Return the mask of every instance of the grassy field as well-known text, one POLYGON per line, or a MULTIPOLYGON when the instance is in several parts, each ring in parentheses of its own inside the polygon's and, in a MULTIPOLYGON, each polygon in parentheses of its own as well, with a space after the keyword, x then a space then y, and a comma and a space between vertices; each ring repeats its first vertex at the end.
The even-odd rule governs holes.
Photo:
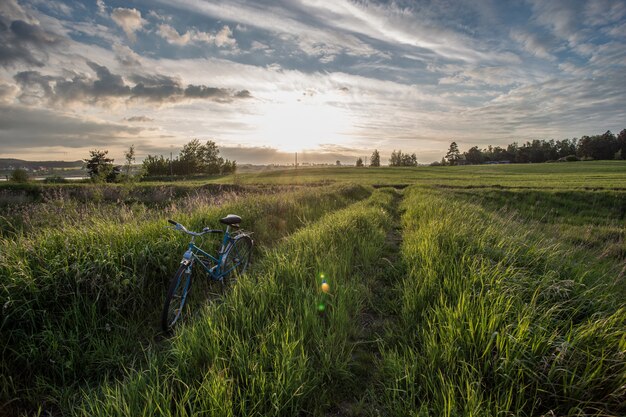
POLYGON ((305 168, 241 174, 219 178, 213 181, 220 183, 261 184, 301 184, 343 182, 354 182, 362 184, 379 185, 415 184, 430 186, 487 187, 501 186, 506 187, 533 187, 569 189, 576 188, 611 188, 626 189, 626 161, 590 161, 588 162, 497 165, 399 168, 395 167, 362 168, 350 167, 324 168, 305 168))
POLYGON ((0 415, 207 416, 624 416, 626 410, 626 164, 622 162, 584 162, 565 164, 360 169, 350 168, 306 169, 245 174, 211 180, 228 186, 203 185, 196 183, 129 186, 32 186, 28 189, 0 188, 0 303, 3 309, 0 324, 0 415), (192 227, 217 226, 217 218, 230 212, 242 215, 244 228, 253 231, 256 245, 253 267, 229 294, 207 297, 207 286, 194 284, 190 314, 171 336, 157 329, 167 284, 184 250, 185 238, 164 228, 169 217, 192 227), (330 284, 330 294, 320 292, 322 274, 330 284))

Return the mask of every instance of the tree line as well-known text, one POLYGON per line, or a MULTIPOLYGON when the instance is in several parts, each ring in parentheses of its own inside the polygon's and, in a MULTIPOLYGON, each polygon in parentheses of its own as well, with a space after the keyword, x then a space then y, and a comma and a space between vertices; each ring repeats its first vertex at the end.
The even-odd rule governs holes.
POLYGON ((147 176, 156 176, 173 175, 184 176, 200 174, 225 174, 235 172, 236 168, 236 161, 230 161, 219 156, 219 151, 218 147, 214 142, 209 140, 203 145, 198 139, 194 139, 184 145, 178 156, 172 159, 167 159, 162 156, 148 155, 143 162, 143 169, 147 176))
POLYGON ((162 156, 149 155, 143 160, 141 172, 135 176, 131 175, 132 166, 135 160, 135 149, 133 144, 125 153, 125 166, 114 165, 114 159, 108 157, 108 150, 91 149, 89 158, 83 160, 89 176, 95 182, 119 182, 128 181, 145 176, 186 176, 200 174, 223 174, 235 172, 236 168, 236 161, 230 161, 219 156, 219 148, 214 142, 209 140, 204 145, 196 138, 184 145, 177 158, 166 159, 162 156))
POLYGON ((504 148, 499 146, 490 146, 481 150, 478 146, 471 147, 468 151, 461 153, 456 142, 452 142, 448 151, 441 163, 433 163, 437 165, 480 164, 489 162, 534 163, 557 161, 600 160, 626 159, 626 128, 616 135, 609 131, 603 134, 578 138, 559 140, 532 140, 520 145, 515 141, 504 148))
MULTIPOLYGON (((415 153, 410 154, 404 153, 400 150, 394 150, 391 155, 389 162, 389 166, 393 166, 397 167, 402 166, 418 166, 417 157, 415 153)), ((380 167, 380 153, 376 148, 373 152, 370 158, 370 167, 380 167)), ((356 167, 364 167, 365 165, 363 159, 359 157, 356 162, 356 167)))

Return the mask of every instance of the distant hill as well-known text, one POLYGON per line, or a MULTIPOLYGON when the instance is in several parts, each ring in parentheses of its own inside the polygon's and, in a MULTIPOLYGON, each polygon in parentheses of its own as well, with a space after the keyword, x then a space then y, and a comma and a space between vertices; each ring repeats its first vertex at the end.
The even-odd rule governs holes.
POLYGON ((37 169, 41 168, 50 169, 60 168, 64 169, 71 168, 80 168, 84 165, 82 160, 72 161, 29 161, 16 159, 4 158, 0 158, 0 169, 22 168, 33 169, 37 169))

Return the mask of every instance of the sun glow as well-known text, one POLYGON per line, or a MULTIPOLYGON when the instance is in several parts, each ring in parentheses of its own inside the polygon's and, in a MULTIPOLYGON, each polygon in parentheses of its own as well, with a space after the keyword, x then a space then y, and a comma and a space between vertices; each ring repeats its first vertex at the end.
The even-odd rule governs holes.
POLYGON ((255 136, 267 140, 266 145, 282 151, 293 152, 308 150, 319 149, 321 144, 338 143, 345 142, 347 133, 351 127, 351 117, 348 111, 344 108, 329 104, 314 97, 304 96, 302 98, 280 101, 267 102, 261 109, 260 114, 256 114, 249 123, 255 127, 255 136))

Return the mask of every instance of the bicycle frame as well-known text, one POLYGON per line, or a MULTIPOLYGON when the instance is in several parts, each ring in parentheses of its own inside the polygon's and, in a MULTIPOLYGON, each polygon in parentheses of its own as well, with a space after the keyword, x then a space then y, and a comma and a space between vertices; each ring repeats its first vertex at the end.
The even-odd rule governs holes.
POLYGON ((230 232, 230 226, 227 226, 217 258, 206 252, 195 244, 195 236, 192 237, 187 250, 184 254, 181 263, 189 267, 196 261, 200 264, 208 275, 215 280, 222 280, 224 276, 228 275, 233 270, 223 271, 221 269, 224 257, 227 249, 232 240, 230 232), (199 254, 209 259, 215 266, 210 267, 206 265, 202 258, 197 255, 199 254))

